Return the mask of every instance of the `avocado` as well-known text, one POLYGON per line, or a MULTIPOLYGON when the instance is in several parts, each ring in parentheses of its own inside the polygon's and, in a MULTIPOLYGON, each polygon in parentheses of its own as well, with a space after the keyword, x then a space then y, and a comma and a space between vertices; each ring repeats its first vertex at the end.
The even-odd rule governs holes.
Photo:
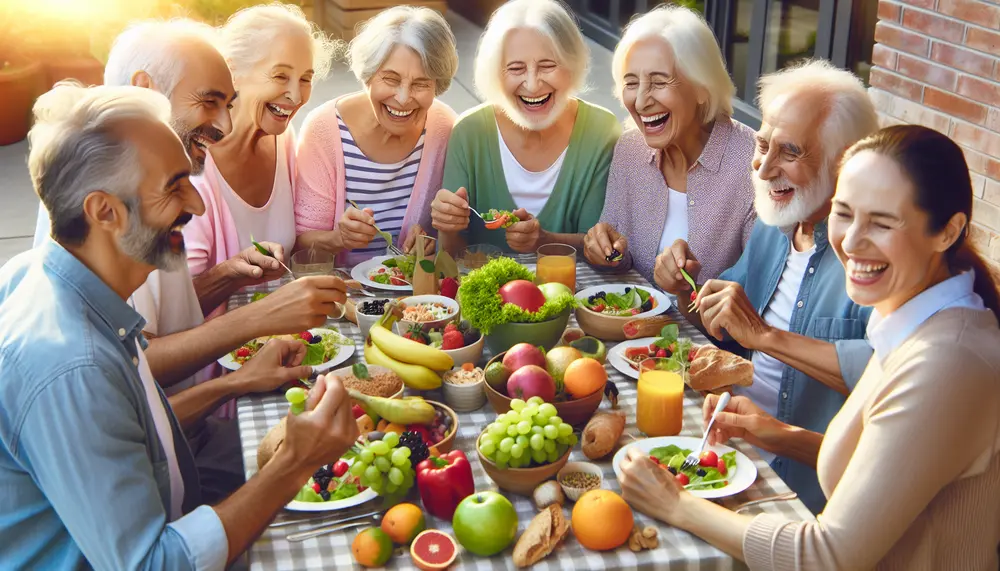
POLYGON ((605 344, 598 339, 589 336, 585 336, 570 342, 569 346, 573 347, 580 351, 584 357, 592 358, 603 364, 606 362, 607 352, 605 344))

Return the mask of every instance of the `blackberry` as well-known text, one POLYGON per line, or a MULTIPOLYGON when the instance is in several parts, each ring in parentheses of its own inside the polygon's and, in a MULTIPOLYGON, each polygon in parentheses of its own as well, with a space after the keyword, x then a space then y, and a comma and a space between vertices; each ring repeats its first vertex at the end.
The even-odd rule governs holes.
POLYGON ((332 475, 326 466, 321 466, 313 475, 313 480, 318 482, 322 477, 332 475))
POLYGON ((329 501, 330 497, 330 492, 325 489, 321 490, 320 495, 323 501, 329 501))
POLYGON ((321 491, 327 490, 331 481, 331 476, 321 476, 318 480, 314 480, 319 484, 321 491))
POLYGON ((699 469, 696 471, 696 475, 699 477, 703 477, 708 473, 703 469, 699 469))
POLYGON ((677 472, 677 470, 673 467, 668 467, 667 469, 671 474, 676 476, 677 472))
POLYGON ((358 310, 361 313, 367 315, 383 315, 385 312, 385 307, 390 300, 388 299, 382 299, 380 300, 369 300, 363 302, 358 310))
POLYGON ((429 457, 429 449, 419 433, 411 431, 404 431, 400 437, 399 441, 399 445, 410 449, 411 451, 410 461, 412 466, 416 466, 421 462, 429 457))

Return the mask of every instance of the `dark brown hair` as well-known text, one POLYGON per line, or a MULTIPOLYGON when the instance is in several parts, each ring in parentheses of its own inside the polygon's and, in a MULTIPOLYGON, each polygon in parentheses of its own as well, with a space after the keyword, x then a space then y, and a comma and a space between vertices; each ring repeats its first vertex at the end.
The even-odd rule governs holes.
POLYGON ((929 217, 927 232, 940 233, 956 213, 964 213, 967 219, 966 228, 945 254, 949 270, 954 274, 972 269, 975 273, 974 291, 983 299, 984 305, 1000 319, 1000 295, 995 274, 968 240, 972 215, 973 191, 967 163, 960 147, 948 137, 932 129, 916 125, 899 125, 885 128, 859 141, 846 151, 841 164, 863 151, 872 151, 896 161, 914 188, 916 206, 929 217))

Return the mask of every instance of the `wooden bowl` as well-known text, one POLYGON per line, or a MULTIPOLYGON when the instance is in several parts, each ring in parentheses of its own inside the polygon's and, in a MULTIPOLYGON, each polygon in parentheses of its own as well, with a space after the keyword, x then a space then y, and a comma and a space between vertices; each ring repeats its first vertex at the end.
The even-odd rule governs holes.
POLYGON ((596 286, 577 292, 576 297, 581 302, 579 307, 574 311, 578 325, 588 335, 604 341, 621 341, 626 338, 622 327, 630 320, 656 316, 666 312, 670 307, 669 299, 661 292, 653 288, 631 284, 611 284, 602 286, 596 286), (607 290, 608 292, 621 293, 625 287, 642 289, 649 293, 656 298, 657 306, 650 310, 633 316, 614 316, 598 313, 587 308, 583 304, 589 294, 593 293, 597 290, 607 290))
MULTIPOLYGON (((558 416, 562 418, 564 422, 575 427, 581 427, 587 423, 599 407, 604 396, 604 386, 601 389, 581 399, 552 403, 556 408, 558 416)), ((503 414, 510 410, 511 398, 505 394, 498 391, 487 383, 483 383, 487 398, 497 414, 503 414)), ((495 356, 488 362, 487 367, 492 363, 502 361, 505 352, 495 356)))
POLYGON ((442 403, 428 400, 427 402, 433 406, 442 410, 452 418, 452 427, 450 431, 443 440, 433 445, 433 446, 439 453, 443 454, 452 450, 458 429, 459 421, 458 417, 454 410, 442 403))
POLYGON ((552 463, 532 468, 511 468, 501 469, 488 459, 480 452, 477 439, 476 447, 480 462, 487 474, 497 485, 502 490, 526 496, 531 496, 535 488, 544 481, 554 478, 567 462, 572 448, 568 449, 559 459, 552 463))
MULTIPOLYGON (((333 375, 342 379, 345 377, 353 376, 353 370, 352 366, 347 366, 327 373, 327 375, 333 375)), ((370 374, 383 373, 394 373, 390 369, 375 365, 367 365, 370 374)), ((402 398, 405 389, 405 385, 400 377, 399 382, 400 386, 398 390, 387 398, 402 398)), ((360 404, 355 399, 350 399, 351 405, 360 404)), ((380 396, 378 395, 369 395, 372 396, 380 396)))

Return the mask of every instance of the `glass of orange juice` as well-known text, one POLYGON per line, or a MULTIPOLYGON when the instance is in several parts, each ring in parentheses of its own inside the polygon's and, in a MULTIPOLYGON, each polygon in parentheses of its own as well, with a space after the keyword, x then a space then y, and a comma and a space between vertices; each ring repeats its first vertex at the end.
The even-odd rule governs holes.
POLYGON ((637 425, 640 431, 651 437, 656 436, 674 436, 679 434, 682 428, 684 391, 685 385, 681 365, 666 359, 647 359, 640 364, 640 372, 637 388, 637 425))
POLYGON ((546 244, 537 249, 537 262, 536 275, 539 283, 559 282, 565 285, 575 292, 576 278, 576 249, 566 244, 546 244))

